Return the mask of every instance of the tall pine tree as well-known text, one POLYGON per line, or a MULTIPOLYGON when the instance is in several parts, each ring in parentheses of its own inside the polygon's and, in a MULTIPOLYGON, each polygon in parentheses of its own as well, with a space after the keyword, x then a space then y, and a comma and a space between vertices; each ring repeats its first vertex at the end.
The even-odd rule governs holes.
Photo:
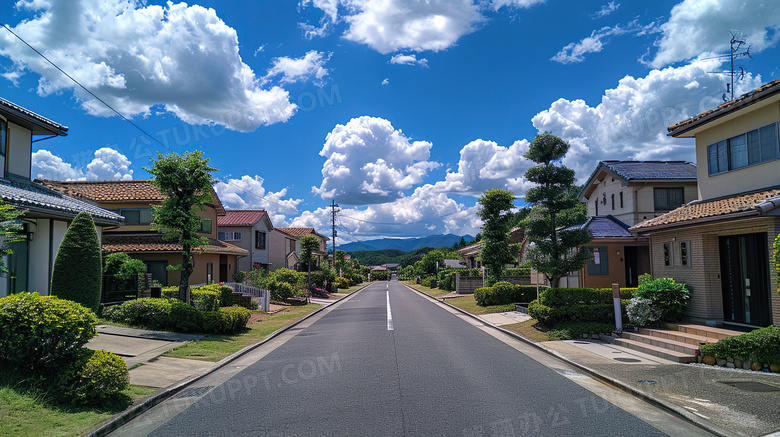
POLYGON ((483 223, 481 235, 483 244, 480 254, 483 264, 489 268, 486 286, 490 286, 499 281, 504 271, 506 265, 515 261, 520 245, 510 244, 510 233, 513 223, 513 215, 510 210, 514 207, 515 196, 509 191, 505 189, 493 189, 485 191, 478 202, 483 208, 477 211, 477 215, 482 219, 483 223))

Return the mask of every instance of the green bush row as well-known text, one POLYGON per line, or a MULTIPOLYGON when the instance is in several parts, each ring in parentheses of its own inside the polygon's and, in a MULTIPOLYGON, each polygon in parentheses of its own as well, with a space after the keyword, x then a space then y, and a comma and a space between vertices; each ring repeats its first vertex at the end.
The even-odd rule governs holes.
MULTIPOLYGON (((529 304, 529 314, 543 325, 551 326, 564 322, 583 322, 614 323, 614 306, 611 289, 569 288, 549 288, 540 293, 540 297, 529 304)), ((623 316, 627 321, 626 307, 635 290, 631 288, 624 288, 620 291, 623 316)))
POLYGON ((742 360, 747 360, 755 362, 759 362, 765 365, 774 364, 780 364, 780 327, 772 326, 752 331, 741 335, 720 340, 716 343, 702 345, 700 349, 703 355, 709 355, 719 358, 726 358, 730 357, 742 360))
POLYGON ((610 323, 588 322, 565 322, 555 325, 555 329, 549 333, 549 340, 568 340, 582 338, 585 336, 590 336, 593 334, 611 334, 615 329, 615 325, 610 323))
POLYGON ((175 299, 164 299, 143 298, 106 308, 102 315, 109 320, 152 329, 169 330, 180 332, 227 333, 237 332, 245 328, 251 313, 248 309, 237 307, 228 307, 220 308, 216 311, 200 311, 191 305, 175 299), (244 323, 239 323, 232 317, 234 313, 240 315, 244 323), (227 317, 219 314, 231 314, 227 317))
POLYGON ((492 287, 483 287, 475 290, 474 297, 478 305, 483 306, 489 306, 509 304, 517 302, 530 302, 536 299, 537 290, 536 286, 527 286, 515 285, 505 281, 495 283, 492 287))
MULTIPOLYGON (((201 311, 216 311, 220 306, 220 292, 202 287, 204 288, 190 288, 190 301, 195 308, 201 311)), ((178 299, 179 287, 166 287, 162 289, 162 297, 168 299, 178 299)))

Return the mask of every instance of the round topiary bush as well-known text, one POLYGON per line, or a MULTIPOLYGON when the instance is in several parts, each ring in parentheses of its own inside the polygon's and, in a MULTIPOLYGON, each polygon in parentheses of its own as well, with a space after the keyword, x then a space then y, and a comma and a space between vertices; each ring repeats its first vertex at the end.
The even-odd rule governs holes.
POLYGON ((293 296, 295 289, 291 284, 284 282, 278 282, 270 291, 270 299, 279 302, 285 302, 288 298, 293 296))
POLYGON ((124 361, 120 356, 104 350, 93 351, 88 349, 82 349, 80 357, 63 372, 59 382, 61 386, 58 392, 62 401, 77 406, 91 406, 124 401, 121 392, 129 387, 129 374, 128 369, 124 361))
POLYGON ((73 360, 83 346, 92 338, 97 335, 95 328, 97 321, 95 314, 78 303, 51 296, 42 297, 37 293, 19 293, 0 299, 0 360, 9 363, 13 368, 23 372, 32 372, 41 373, 52 370, 73 360))
POLYGON ((97 313, 101 299, 102 275, 101 249, 94 223, 91 216, 87 213, 83 212, 77 215, 67 230, 57 253, 52 271, 51 294, 61 298, 77 302, 97 313))

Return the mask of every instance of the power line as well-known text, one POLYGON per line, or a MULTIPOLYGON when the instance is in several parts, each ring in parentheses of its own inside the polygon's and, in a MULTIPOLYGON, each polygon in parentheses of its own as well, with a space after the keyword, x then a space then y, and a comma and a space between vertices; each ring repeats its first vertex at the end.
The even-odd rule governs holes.
POLYGON ((401 223, 377 222, 370 221, 356 218, 351 216, 343 215, 340 217, 347 218, 357 221, 366 223, 382 225, 391 225, 398 226, 432 221, 435 219, 443 218, 451 215, 456 214, 463 211, 457 211, 450 213, 439 216, 435 216, 430 218, 413 221, 409 222, 401 223))
POLYGON ((58 70, 76 84, 82 89, 119 116, 125 121, 150 138, 164 148, 172 152, 172 150, 132 121, 88 89, 65 71, 30 44, 14 32, 5 23, 0 23, 8 31, 42 58, 58 70))
POLYGON ((369 250, 375 250, 375 249, 369 246, 362 241, 360 240, 350 232, 348 228, 346 228, 340 221, 338 224, 358 243, 365 247, 369 250))

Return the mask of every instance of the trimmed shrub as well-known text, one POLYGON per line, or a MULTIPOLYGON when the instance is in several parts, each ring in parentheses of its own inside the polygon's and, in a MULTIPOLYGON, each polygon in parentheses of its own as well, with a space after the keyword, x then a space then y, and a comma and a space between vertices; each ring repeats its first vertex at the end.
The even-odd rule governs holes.
POLYGON ((338 289, 346 289, 350 288, 350 284, 348 279, 343 277, 337 277, 335 282, 338 289))
POLYGON ((639 287, 634 296, 650 300, 663 311, 661 318, 666 321, 678 321, 682 319, 682 315, 691 294, 684 283, 677 283, 674 279, 668 278, 660 278, 644 284, 639 287))
POLYGON ((474 294, 475 299, 480 306, 489 306, 510 304, 517 302, 532 302, 536 297, 536 286, 527 286, 515 285, 505 281, 495 283, 492 287, 485 287, 477 289, 474 294))
POLYGON ((200 312, 192 306, 176 299, 167 299, 143 298, 106 308, 102 315, 110 320, 150 329, 171 330, 179 332, 197 332, 200 324, 200 312))
POLYGON ((727 358, 729 357, 761 363, 765 366, 772 364, 780 364, 780 327, 771 326, 764 328, 755 330, 741 335, 720 340, 717 343, 702 345, 701 350, 702 355, 709 355, 719 358, 727 358))
POLYGON ((216 311, 210 311, 202 313, 203 319, 203 331, 211 333, 228 334, 239 332, 246 328, 247 323, 252 313, 248 309, 240 307, 223 307, 216 311))
MULTIPOLYGON (((529 306, 529 314, 544 325, 549 326, 568 321, 585 322, 612 323, 614 319, 612 289, 568 288, 550 288, 541 292, 539 299, 533 301, 529 306)), ((625 319, 626 318, 625 309, 632 294, 631 289, 621 289, 621 302, 625 319)))
POLYGON ((59 377, 58 398, 75 406, 95 406, 124 401, 122 391, 129 387, 129 376, 128 369, 124 361, 120 356, 104 350, 93 351, 85 348, 80 351, 80 357, 68 367, 59 377))
POLYGON ((644 326, 649 323, 659 321, 663 313, 661 308, 654 304, 652 300, 639 297, 636 297, 631 299, 626 307, 626 312, 631 323, 638 326, 644 326))
POLYGON ((80 304, 52 296, 43 297, 36 293, 18 293, 0 299, 0 361, 8 362, 13 368, 23 372, 41 372, 55 369, 73 360, 85 344, 97 334, 95 327, 97 320, 95 314, 80 304))
POLYGON ((295 291, 294 287, 290 284, 285 282, 280 282, 275 284, 270 291, 270 296, 271 300, 279 302, 285 302, 288 298, 292 297, 295 291))
POLYGON ((607 323, 587 322, 566 322, 556 325, 554 330, 549 333, 549 340, 568 340, 589 337, 594 334, 598 335, 600 337, 601 334, 611 334, 615 329, 615 325, 607 323))
POLYGON ((96 229, 92 218, 86 211, 78 214, 68 228, 65 234, 56 256, 52 272, 51 287, 51 294, 61 298, 77 302, 97 313, 101 300, 102 272, 101 251, 96 229))
POLYGON ((437 288, 437 283, 434 277, 426 277, 421 280, 421 285, 425 287, 433 288, 437 288))
POLYGON ((307 274, 306 273, 298 272, 285 268, 281 268, 274 271, 270 274, 273 279, 277 282, 281 282, 289 284, 295 287, 298 286, 305 286, 307 274))
POLYGON ((206 288, 192 289, 190 297, 192 305, 197 309, 201 311, 216 311, 220 306, 220 292, 206 288))

